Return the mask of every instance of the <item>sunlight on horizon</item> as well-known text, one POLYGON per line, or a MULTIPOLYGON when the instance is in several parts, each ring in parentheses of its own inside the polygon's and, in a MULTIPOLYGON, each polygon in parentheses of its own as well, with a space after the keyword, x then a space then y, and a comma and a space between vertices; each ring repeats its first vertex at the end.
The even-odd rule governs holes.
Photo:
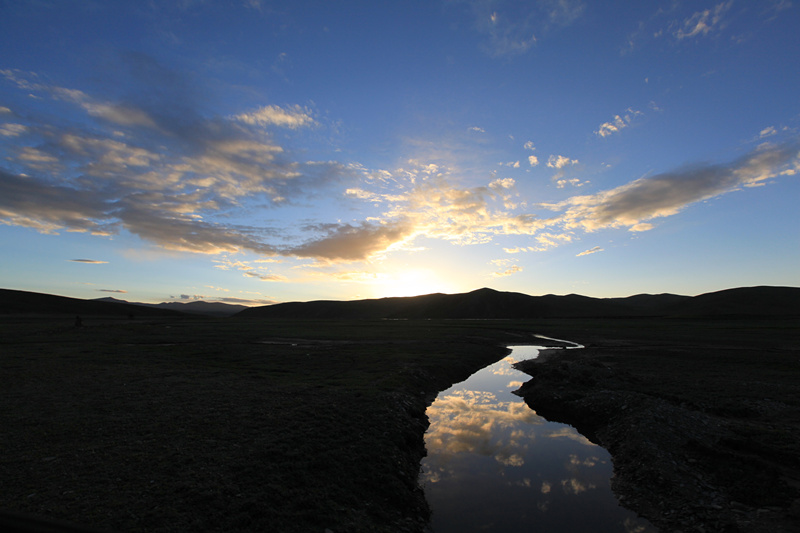
POLYGON ((443 281, 435 271, 428 269, 411 269, 398 271, 389 275, 386 280, 380 282, 371 289, 373 296, 377 298, 388 297, 401 297, 418 296, 436 293, 453 293, 458 291, 452 283, 443 281))

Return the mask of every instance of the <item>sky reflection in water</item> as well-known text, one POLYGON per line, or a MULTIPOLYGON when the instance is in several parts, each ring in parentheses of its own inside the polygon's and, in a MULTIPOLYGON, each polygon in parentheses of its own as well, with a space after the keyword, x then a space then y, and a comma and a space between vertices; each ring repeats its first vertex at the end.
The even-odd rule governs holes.
POLYGON ((428 455, 422 462, 421 480, 433 514, 430 526, 434 533, 505 530, 555 532, 655 532, 655 527, 619 505, 610 488, 612 465, 608 451, 590 442, 570 426, 549 422, 539 416, 518 397, 512 394, 528 377, 510 366, 514 361, 532 358, 539 354, 535 347, 517 346, 509 357, 478 372, 468 379, 441 393, 426 412, 432 424, 425 436, 428 455))

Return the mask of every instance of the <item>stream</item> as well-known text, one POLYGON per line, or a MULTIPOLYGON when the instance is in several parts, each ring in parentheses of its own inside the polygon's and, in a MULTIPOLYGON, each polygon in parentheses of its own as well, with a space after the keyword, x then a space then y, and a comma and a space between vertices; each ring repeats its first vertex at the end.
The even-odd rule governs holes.
POLYGON ((538 357, 540 346, 509 346, 513 351, 508 357, 479 371, 466 380, 440 393, 426 412, 431 424, 424 437, 428 454, 423 460, 420 477, 432 514, 429 529, 434 533, 479 531, 582 532, 624 532, 651 533, 657 531, 649 522, 619 505, 610 487, 613 467, 609 453, 603 448, 591 443, 571 426, 547 421, 511 392, 531 377, 512 368, 513 362, 538 357))

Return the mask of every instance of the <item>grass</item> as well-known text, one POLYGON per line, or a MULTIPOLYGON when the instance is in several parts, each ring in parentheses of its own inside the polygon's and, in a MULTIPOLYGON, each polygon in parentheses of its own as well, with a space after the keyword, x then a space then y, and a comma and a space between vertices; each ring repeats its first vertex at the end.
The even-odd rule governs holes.
MULTIPOLYGON (((150 532, 205 531, 423 531, 429 511, 417 482, 419 462, 424 452, 425 408, 437 392, 505 356, 505 344, 541 344, 535 333, 597 346, 590 358, 617 370, 627 388, 722 416, 738 436, 734 444, 796 457, 800 423, 800 398, 798 394, 800 329, 797 320, 476 320, 330 320, 322 321, 182 318, 114 319, 84 316, 82 328, 74 328, 74 316, 56 317, 4 316, 0 325, 0 372, 4 383, 0 413, 0 509, 46 517, 113 531, 150 532)), ((579 351, 562 352, 562 357, 578 357, 579 351)))
POLYGON ((74 318, 6 318, 0 326, 0 366, 4 379, 0 471, 0 508, 118 531, 165 531, 203 530, 232 531, 417 531, 423 529, 427 508, 415 480, 423 451, 424 408, 435 393, 504 355, 503 343, 532 337, 530 325, 497 322, 429 321, 253 321, 230 319, 169 319, 119 320, 83 317, 83 328, 74 328, 74 318))

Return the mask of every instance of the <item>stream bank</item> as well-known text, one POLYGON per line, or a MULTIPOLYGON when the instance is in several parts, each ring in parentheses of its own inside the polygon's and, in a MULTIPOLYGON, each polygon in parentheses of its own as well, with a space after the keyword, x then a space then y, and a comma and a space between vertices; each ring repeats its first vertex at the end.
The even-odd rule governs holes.
POLYGON ((782 343, 772 348, 764 344, 747 352, 737 338, 710 347, 707 340, 687 343, 685 337, 654 343, 652 331, 647 338, 634 339, 633 334, 622 340, 606 327, 605 336, 583 334, 576 341, 589 345, 583 350, 552 350, 538 360, 520 362, 516 368, 534 377, 517 392, 545 419, 570 423, 590 439, 608 449, 614 460, 613 489, 624 505, 646 517, 663 531, 780 532, 800 532, 798 428, 800 409, 796 351, 782 343))

